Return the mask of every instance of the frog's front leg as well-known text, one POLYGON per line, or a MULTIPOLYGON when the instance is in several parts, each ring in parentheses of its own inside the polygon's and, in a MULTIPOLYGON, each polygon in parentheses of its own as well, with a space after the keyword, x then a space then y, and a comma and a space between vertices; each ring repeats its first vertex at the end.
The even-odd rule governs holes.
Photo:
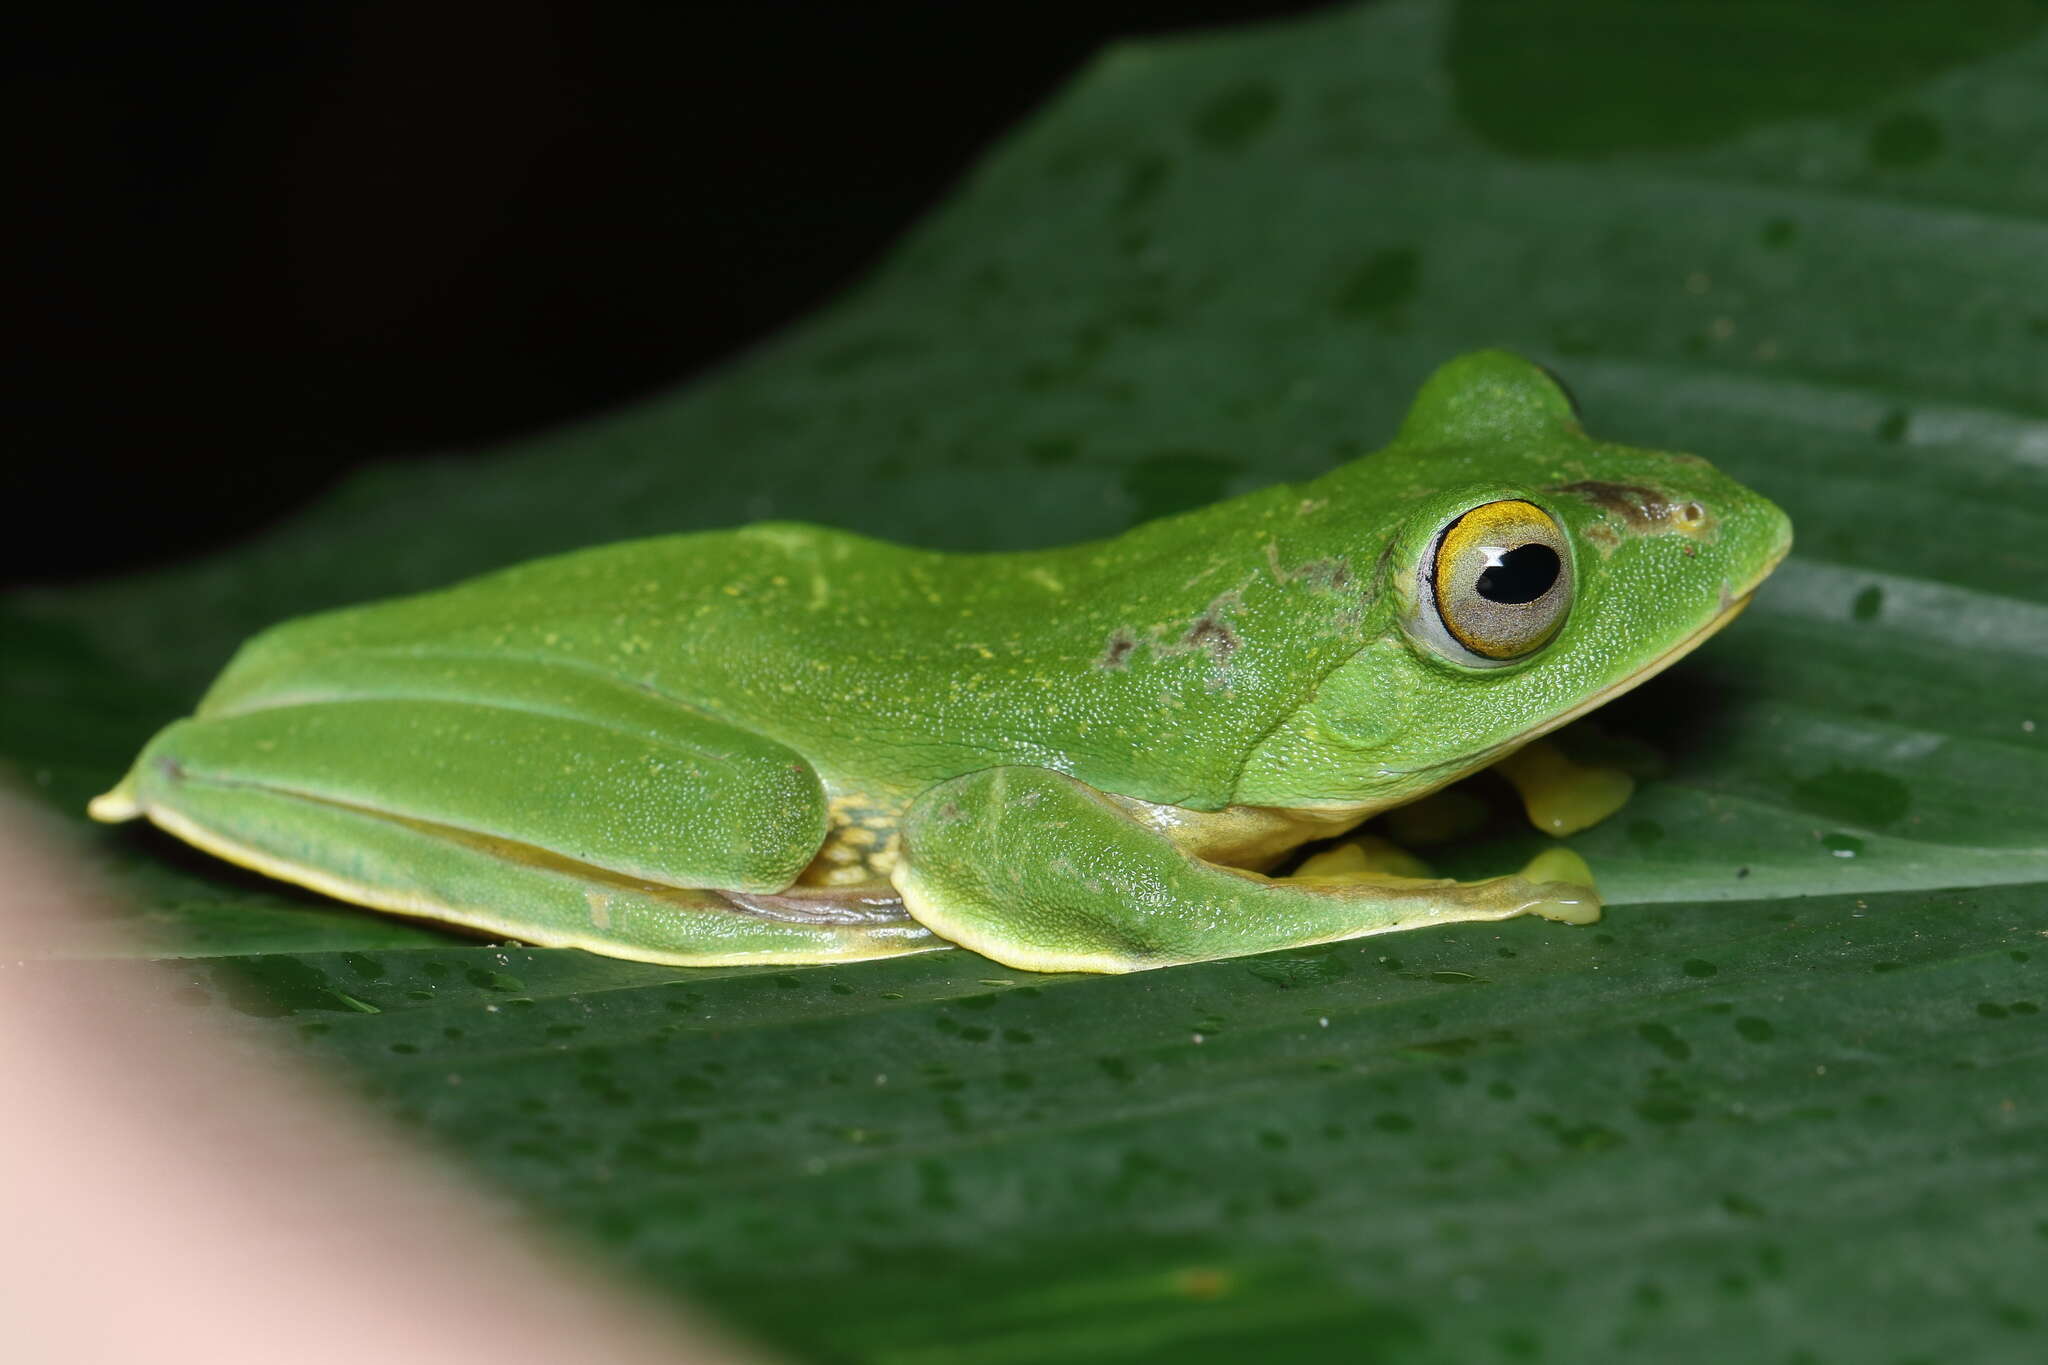
POLYGON ((920 795, 905 818, 903 853, 894 880, 913 916, 943 937, 1017 969, 1122 972, 1254 953, 1464 920, 1500 920, 1531 913, 1574 924, 1598 918, 1598 902, 1585 887, 1507 877, 1471 883, 1401 877, 1341 886, 1294 883, 1203 862, 1138 823, 1095 788, 1049 769, 1015 766, 988 769, 945 782, 920 795))
POLYGON ((1531 823, 1548 834, 1564 836, 1589 828, 1617 812, 1631 798, 1635 785, 1633 777, 1617 768, 1576 763, 1554 740, 1542 737, 1497 762, 1493 768, 1517 790, 1531 823))

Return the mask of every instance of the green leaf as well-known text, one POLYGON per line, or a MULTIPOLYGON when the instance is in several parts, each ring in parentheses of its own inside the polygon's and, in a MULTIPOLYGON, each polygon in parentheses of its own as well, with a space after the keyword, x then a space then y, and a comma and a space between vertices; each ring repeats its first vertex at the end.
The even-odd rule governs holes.
MULTIPOLYGON (((1575 840, 1616 905, 1600 927, 1468 926, 1122 978, 1024 978, 961 952, 832 969, 681 971, 465 941, 321 903, 132 832, 98 832, 95 854, 142 897, 142 926, 221 1007, 263 1017, 486 1173, 658 1284, 697 1295, 806 1358, 897 1363, 1182 1360, 2037 1360, 2048 1342, 2039 1289, 2048 1251, 2048 821, 2048 49, 2037 4, 1656 6, 1412 0, 1236 33, 1113 48, 1013 137, 854 296, 709 382, 485 461, 370 472, 260 542, 184 570, 10 603, 0 753, 73 814, 158 724, 183 710, 240 637, 272 620, 606 539, 779 515, 939 546, 1007 547, 1102 535, 1184 503, 1317 473, 1384 440, 1420 377, 1458 350, 1505 344, 1564 373, 1600 434, 1702 453, 1788 508, 1800 546, 1742 622, 1600 719, 1662 760, 1627 811, 1575 840)), ((1459 855, 1497 870, 1535 840, 1503 834, 1459 855)))

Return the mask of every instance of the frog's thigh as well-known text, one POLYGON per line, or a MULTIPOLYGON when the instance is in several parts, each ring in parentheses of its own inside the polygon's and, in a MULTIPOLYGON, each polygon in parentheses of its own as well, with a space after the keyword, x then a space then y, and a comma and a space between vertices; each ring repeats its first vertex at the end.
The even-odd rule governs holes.
POLYGON ((541 943, 679 964, 802 961, 870 957, 935 945, 928 933, 887 907, 823 906, 818 914, 744 908, 719 892, 774 892, 789 886, 822 842, 827 818, 822 786, 810 766, 784 745, 687 712, 665 717, 659 733, 486 703, 385 698, 290 706, 188 720, 168 728, 147 749, 118 795, 180 838, 244 865, 363 905, 441 920, 541 943))
POLYGON ((1138 824, 1088 785, 1046 769, 1002 766, 953 779, 922 794, 905 818, 903 859, 894 878, 912 915, 946 938, 1018 969, 1120 972, 1246 954, 1463 920, 1500 920, 1529 912, 1579 923, 1598 914, 1584 888, 1508 877, 1473 883, 1392 879, 1376 884, 1321 886, 1292 884, 1203 863, 1138 824))

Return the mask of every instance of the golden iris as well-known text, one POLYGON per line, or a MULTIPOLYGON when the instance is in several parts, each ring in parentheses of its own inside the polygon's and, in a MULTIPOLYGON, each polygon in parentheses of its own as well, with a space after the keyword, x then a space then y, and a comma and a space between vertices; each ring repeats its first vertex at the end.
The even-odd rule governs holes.
POLYGON ((1553 636, 1568 612, 1573 594, 1571 559, 1565 533, 1550 515, 1530 502, 1503 499, 1472 508, 1446 527, 1437 543, 1429 578, 1436 611, 1446 631, 1464 648, 1488 660, 1509 661, 1534 652, 1553 636))

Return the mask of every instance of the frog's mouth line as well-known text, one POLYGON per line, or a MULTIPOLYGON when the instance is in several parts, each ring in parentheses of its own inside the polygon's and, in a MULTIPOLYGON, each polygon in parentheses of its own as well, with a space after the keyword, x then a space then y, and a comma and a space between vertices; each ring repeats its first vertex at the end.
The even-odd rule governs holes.
MULTIPOLYGON (((1516 736, 1482 750, 1477 756, 1446 773, 1427 791, 1416 795, 1427 795, 1486 768, 1525 745, 1568 724, 1653 677, 1693 651, 1740 615, 1750 603, 1757 589, 1779 561, 1774 560, 1738 595, 1730 595, 1724 608, 1689 635, 1633 673, 1584 698, 1580 703, 1516 736)), ((1400 804, 1417 798, 1407 797, 1400 804)))
POLYGON ((1740 615, 1750 604, 1758 589, 1790 552, 1791 542, 1788 529, 1770 558, 1739 592, 1731 593, 1724 579, 1721 590, 1722 606, 1718 613, 1661 655, 1633 673, 1588 696, 1578 704, 1519 735, 1490 748, 1480 761, 1447 779, 1443 785, 1481 769, 1530 742, 1564 726, 1653 677, 1693 651, 1740 615))
POLYGON ((1635 672, 1590 695, 1575 706, 1491 750, 1484 767, 1516 749, 1577 719, 1655 676, 1690 653, 1739 616, 1752 601, 1755 590, 1753 585, 1750 590, 1732 599, 1719 613, 1677 644, 1635 672))

